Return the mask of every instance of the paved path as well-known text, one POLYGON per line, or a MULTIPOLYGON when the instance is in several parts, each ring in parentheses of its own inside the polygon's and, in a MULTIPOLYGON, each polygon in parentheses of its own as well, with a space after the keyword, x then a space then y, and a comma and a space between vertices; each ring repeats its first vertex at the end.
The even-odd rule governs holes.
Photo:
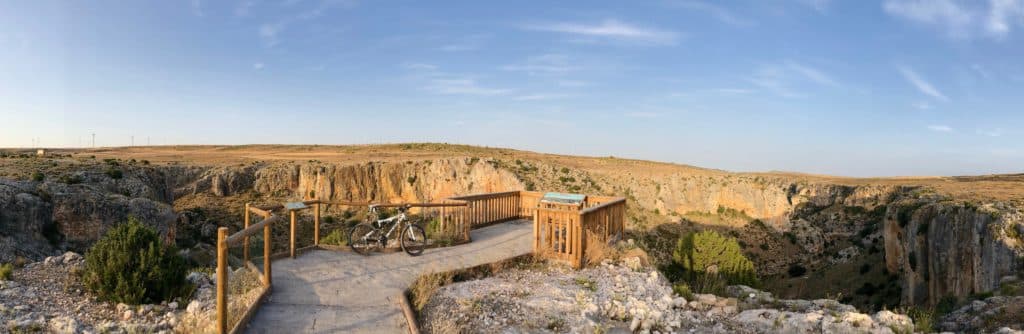
POLYGON ((471 232, 472 242, 458 246, 425 250, 421 256, 413 257, 401 252, 364 256, 349 252, 318 250, 308 252, 294 259, 276 260, 273 265, 273 292, 253 317, 246 331, 250 333, 407 333, 406 322, 396 298, 399 293, 411 285, 414 279, 424 273, 446 271, 489 263, 528 253, 532 250, 532 222, 521 220, 477 229, 471 232))

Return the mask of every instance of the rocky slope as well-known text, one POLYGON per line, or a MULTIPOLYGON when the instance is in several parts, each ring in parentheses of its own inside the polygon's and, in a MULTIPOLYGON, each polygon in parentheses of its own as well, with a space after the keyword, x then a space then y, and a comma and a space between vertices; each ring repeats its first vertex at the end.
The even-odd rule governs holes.
POLYGON ((834 300, 792 300, 776 299, 771 294, 743 286, 730 286, 725 296, 702 294, 683 296, 675 294, 664 278, 655 270, 638 266, 639 260, 616 263, 606 260, 602 265, 578 271, 557 267, 546 267, 506 270, 488 278, 451 284, 440 288, 430 299, 419 315, 421 326, 425 333, 486 332, 561 333, 566 332, 623 333, 628 332, 653 333, 911 333, 914 329, 913 321, 907 316, 884 310, 869 316, 834 300))

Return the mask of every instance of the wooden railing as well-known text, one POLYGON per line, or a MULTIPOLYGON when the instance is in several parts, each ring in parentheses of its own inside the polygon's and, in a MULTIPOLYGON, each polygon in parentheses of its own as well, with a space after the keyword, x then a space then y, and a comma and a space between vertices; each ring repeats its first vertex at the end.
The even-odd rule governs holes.
MULTIPOLYGON (((380 207, 392 207, 405 206, 436 209, 439 231, 469 242, 471 229, 506 221, 533 217, 534 224, 534 253, 550 259, 565 261, 578 268, 583 265, 589 242, 611 242, 621 239, 624 223, 625 199, 620 197, 588 196, 581 208, 568 209, 565 205, 542 205, 541 199, 545 193, 528 191, 511 191, 452 197, 437 203, 394 203, 374 204, 380 207)), ((227 227, 218 228, 216 284, 218 333, 238 333, 272 288, 272 259, 288 256, 293 258, 302 250, 320 247, 320 222, 322 208, 330 205, 349 206, 367 206, 371 203, 356 202, 326 201, 317 199, 304 201, 305 209, 287 210, 289 225, 289 249, 286 253, 273 254, 272 225, 284 222, 284 205, 253 206, 247 203, 244 212, 244 228, 229 236, 227 227), (242 243, 242 258, 246 266, 260 274, 262 283, 261 292, 256 302, 235 324, 228 324, 228 248, 242 243), (313 245, 299 250, 296 245, 298 210, 313 209, 313 245), (259 268, 251 262, 249 238, 263 231, 263 267, 259 268), (260 221, 252 224, 253 217, 261 217, 260 221)))
POLYGON ((569 210, 562 206, 537 207, 534 219, 534 250, 535 254, 552 259, 566 261, 576 268, 582 267, 589 247, 598 247, 603 245, 587 243, 611 243, 621 239, 624 228, 624 221, 626 200, 622 198, 596 197, 592 203, 589 195, 581 210, 569 210))

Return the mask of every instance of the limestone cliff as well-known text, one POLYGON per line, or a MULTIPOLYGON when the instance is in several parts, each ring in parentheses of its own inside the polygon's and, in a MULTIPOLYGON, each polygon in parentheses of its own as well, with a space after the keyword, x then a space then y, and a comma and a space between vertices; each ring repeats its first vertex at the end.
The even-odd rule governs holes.
POLYGON ((1024 235, 1024 220, 1018 208, 1000 204, 979 205, 953 201, 931 201, 916 199, 910 199, 889 205, 884 225, 886 269, 901 274, 903 287, 903 299, 906 304, 936 304, 944 297, 955 297, 959 299, 997 289, 1001 278, 1020 273, 1024 267, 1024 240, 1019 236, 1024 235))

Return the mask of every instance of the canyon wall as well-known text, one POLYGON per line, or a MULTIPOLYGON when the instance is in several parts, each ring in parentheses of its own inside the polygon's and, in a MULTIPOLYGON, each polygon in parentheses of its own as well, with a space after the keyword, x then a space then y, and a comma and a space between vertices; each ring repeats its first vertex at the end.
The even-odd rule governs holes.
POLYGON ((905 303, 933 303, 945 296, 962 297, 995 289, 1003 276, 1021 273, 1024 250, 1020 237, 1024 232, 1020 209, 1004 203, 957 204, 941 197, 922 197, 916 187, 881 185, 847 185, 809 180, 795 176, 770 176, 716 172, 651 174, 564 167, 546 162, 466 158, 395 162, 325 163, 313 160, 300 162, 254 162, 230 166, 119 165, 125 176, 116 179, 105 174, 106 165, 75 166, 73 183, 51 171, 46 181, 0 179, 0 261, 9 262, 16 255, 36 260, 64 249, 83 251, 110 227, 134 215, 166 235, 195 242, 208 242, 217 226, 236 226, 240 221, 242 202, 262 204, 316 198, 332 200, 388 202, 407 201, 436 201, 455 195, 524 189, 624 196, 628 198, 630 227, 645 227, 677 220, 689 213, 712 213, 725 209, 765 222, 777 235, 788 234, 800 251, 771 272, 783 272, 790 262, 799 261, 826 267, 840 257, 882 247, 887 271, 898 274, 905 303), (654 224, 636 224, 641 218, 654 224))

